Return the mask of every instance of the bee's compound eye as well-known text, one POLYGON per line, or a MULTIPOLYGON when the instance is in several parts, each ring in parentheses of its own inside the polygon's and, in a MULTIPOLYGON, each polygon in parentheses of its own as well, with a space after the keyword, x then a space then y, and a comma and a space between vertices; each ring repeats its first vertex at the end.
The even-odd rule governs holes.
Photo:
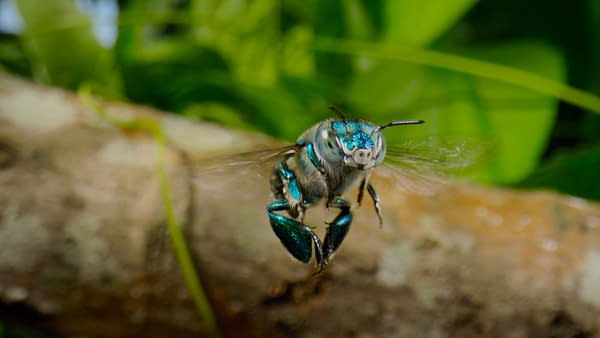
POLYGON ((328 148, 332 150, 335 149, 335 145, 333 140, 336 138, 336 135, 329 131, 325 130, 323 130, 321 134, 321 138, 322 138, 325 144, 328 148))
POLYGON ((327 140, 329 137, 329 132, 326 130, 322 130, 321 134, 321 138, 324 140, 327 140))

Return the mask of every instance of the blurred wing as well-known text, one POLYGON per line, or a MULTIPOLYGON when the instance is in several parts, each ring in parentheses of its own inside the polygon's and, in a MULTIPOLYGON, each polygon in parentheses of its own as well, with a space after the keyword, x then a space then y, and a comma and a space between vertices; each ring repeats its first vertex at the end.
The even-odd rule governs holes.
POLYGON ((241 153, 210 159, 198 167, 201 171, 222 172, 226 173, 233 170, 234 172, 247 171, 256 171, 260 174, 260 169, 265 168, 271 169, 277 161, 288 155, 294 154, 299 149, 297 145, 291 145, 282 147, 265 149, 241 153))
POLYGON ((287 156, 293 154, 299 150, 296 144, 287 146, 247 152, 201 160, 197 163, 192 165, 193 175, 195 183, 201 186, 205 186, 209 181, 214 180, 226 182, 241 181, 261 177, 268 176, 277 162, 287 156))
POLYGON ((431 194, 458 174, 466 172, 476 165, 482 163, 490 144, 481 140, 469 139, 457 139, 430 137, 425 139, 413 140, 408 140, 398 144, 388 146, 384 167, 381 174, 393 176, 398 186, 405 191, 424 194, 431 194))

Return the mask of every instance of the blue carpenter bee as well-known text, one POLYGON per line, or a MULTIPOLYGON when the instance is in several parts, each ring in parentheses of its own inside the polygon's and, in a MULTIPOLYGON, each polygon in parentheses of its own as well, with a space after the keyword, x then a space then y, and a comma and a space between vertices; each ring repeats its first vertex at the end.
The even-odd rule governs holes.
POLYGON ((443 170, 463 169, 473 162, 474 155, 478 155, 477 149, 463 142, 442 142, 438 144, 408 142, 399 146, 388 148, 382 133, 385 128, 402 125, 424 124, 423 120, 399 120, 380 125, 361 119, 348 119, 337 107, 331 106, 340 118, 331 118, 317 123, 300 136, 293 145, 275 149, 262 150, 236 155, 225 161, 216 161, 215 170, 220 171, 228 166, 236 168, 236 176, 240 176, 244 170, 258 166, 270 165, 270 189, 274 200, 267 205, 267 213, 272 230, 290 254, 301 262, 308 263, 314 255, 318 273, 324 270, 332 256, 342 243, 349 230, 353 217, 350 202, 342 197, 349 189, 358 185, 357 201, 360 206, 366 192, 373 201, 378 221, 382 224, 380 200, 374 187, 369 181, 372 170, 382 164, 385 158, 396 170, 392 171, 402 189, 421 192, 441 182, 436 175, 443 170), (339 209, 339 214, 328 225, 324 239, 320 239, 311 226, 304 223, 306 210, 324 200, 327 208, 339 209), (433 176, 427 172, 435 172, 433 176))
POLYGON ((381 224, 380 200, 369 179, 372 170, 383 162, 386 154, 386 143, 381 130, 391 126, 415 124, 423 124, 423 120, 409 120, 393 121, 382 126, 360 119, 346 119, 341 111, 332 105, 331 109, 340 114, 340 119, 328 119, 316 124, 299 137, 294 145, 288 148, 275 166, 270 179, 271 190, 275 200, 268 204, 267 211, 271 227, 281 242, 293 257, 305 263, 311 261, 313 248, 318 271, 323 271, 331 257, 341 244, 349 230, 352 220, 351 203, 341 197, 350 188, 360 181, 357 201, 360 206, 366 190, 374 203, 375 210, 381 224), (328 223, 327 231, 323 242, 315 233, 310 226, 304 223, 305 211, 314 204, 325 198, 327 208, 336 208, 341 211, 333 221, 328 223), (287 212, 287 216, 279 214, 280 211, 287 212))

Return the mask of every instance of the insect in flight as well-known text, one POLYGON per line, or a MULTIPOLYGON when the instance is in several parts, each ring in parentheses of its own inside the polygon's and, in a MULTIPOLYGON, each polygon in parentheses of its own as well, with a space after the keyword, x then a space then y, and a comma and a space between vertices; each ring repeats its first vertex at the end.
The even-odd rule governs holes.
POLYGON ((423 124, 423 120, 399 120, 380 125, 361 119, 350 119, 334 106, 330 106, 340 117, 327 119, 316 124, 301 135, 294 144, 280 148, 254 151, 231 156, 214 162, 213 166, 206 166, 218 172, 226 172, 228 167, 235 168, 235 177, 241 177, 244 171, 264 168, 267 164, 270 172, 270 188, 273 199, 267 206, 267 214, 272 230, 289 253, 301 262, 308 263, 314 257, 318 272, 323 271, 347 234, 353 219, 351 202, 342 196, 358 184, 357 202, 359 206, 367 192, 373 201, 379 224, 383 224, 379 196, 370 181, 372 170, 385 164, 391 164, 392 170, 382 171, 383 175, 392 173, 397 185, 404 190, 421 193, 428 193, 446 180, 439 180, 439 174, 461 170, 471 165, 480 154, 480 142, 472 144, 464 140, 454 141, 445 139, 413 140, 388 146, 382 134, 382 130, 393 126, 423 124), (327 208, 337 209, 340 213, 328 225, 325 236, 322 240, 304 220, 307 210, 317 205, 323 200, 327 208))
POLYGON ((340 119, 330 119, 317 123, 300 136, 294 145, 288 148, 276 164, 272 172, 270 181, 271 189, 274 199, 267 207, 268 218, 273 231, 292 256, 305 263, 309 262, 314 254, 318 272, 323 271, 332 256, 345 238, 352 222, 351 202, 341 197, 351 187, 360 181, 357 201, 360 206, 366 190, 374 203, 375 210, 381 224, 380 200, 374 187, 369 181, 371 171, 382 163, 386 155, 386 143, 382 133, 383 129, 393 126, 425 123, 421 120, 405 120, 393 121, 384 125, 377 125, 363 119, 347 119, 341 111, 332 105, 331 109, 340 115, 340 119), (340 210, 336 218, 329 223, 323 241, 318 237, 309 225, 304 223, 304 217, 307 209, 324 198, 328 208, 336 208, 340 210))

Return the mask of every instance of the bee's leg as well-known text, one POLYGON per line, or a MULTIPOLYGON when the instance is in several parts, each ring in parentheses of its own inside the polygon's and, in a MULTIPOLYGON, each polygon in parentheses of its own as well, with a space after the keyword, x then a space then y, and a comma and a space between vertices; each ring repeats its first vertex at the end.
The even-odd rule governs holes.
POLYGON ((335 207, 341 209, 341 211, 335 219, 331 222, 329 224, 325 238, 323 251, 324 255, 323 259, 324 261, 323 268, 330 258, 340 245, 345 237, 350 227, 352 220, 352 215, 350 211, 351 204, 347 201, 341 198, 335 198, 330 204, 331 207, 335 207))
POLYGON ((379 197, 373 186, 369 183, 367 186, 367 189, 374 203, 375 209, 379 220, 380 226, 383 225, 383 222, 381 214, 380 198, 379 197))
MULTIPOLYGON (((372 172, 368 171, 364 178, 362 180, 360 184, 359 191, 357 199, 358 206, 359 205, 360 207, 364 196, 365 189, 369 186, 371 190, 372 188, 370 182, 369 184, 370 173, 372 172)), ((371 191, 368 192, 371 193, 371 191)))
POLYGON ((359 205, 360 207, 363 199, 364 193, 367 183, 367 179, 365 177, 361 182, 359 187, 359 191, 357 199, 358 206, 359 205))
POLYGON ((307 263, 310 261, 312 254, 312 247, 314 244, 316 264, 320 267, 323 261, 323 253, 321 241, 311 228, 303 223, 306 201, 304 201, 302 193, 296 177, 293 171, 288 168, 285 160, 277 165, 273 173, 271 184, 277 200, 269 204, 267 208, 269 219, 273 230, 282 243, 291 254, 300 261, 307 263), (275 211, 287 211, 291 218, 277 214, 275 211), (293 219, 298 217, 300 221, 293 219))
POLYGON ((315 253, 317 265, 321 266, 323 260, 322 245, 320 240, 310 227, 303 224, 291 218, 277 214, 275 211, 280 211, 289 210, 290 206, 289 202, 285 200, 278 200, 270 203, 267 207, 268 214, 271 226, 276 235, 284 246, 290 253, 295 258, 305 263, 310 261, 312 254, 312 246, 315 245, 315 253))

